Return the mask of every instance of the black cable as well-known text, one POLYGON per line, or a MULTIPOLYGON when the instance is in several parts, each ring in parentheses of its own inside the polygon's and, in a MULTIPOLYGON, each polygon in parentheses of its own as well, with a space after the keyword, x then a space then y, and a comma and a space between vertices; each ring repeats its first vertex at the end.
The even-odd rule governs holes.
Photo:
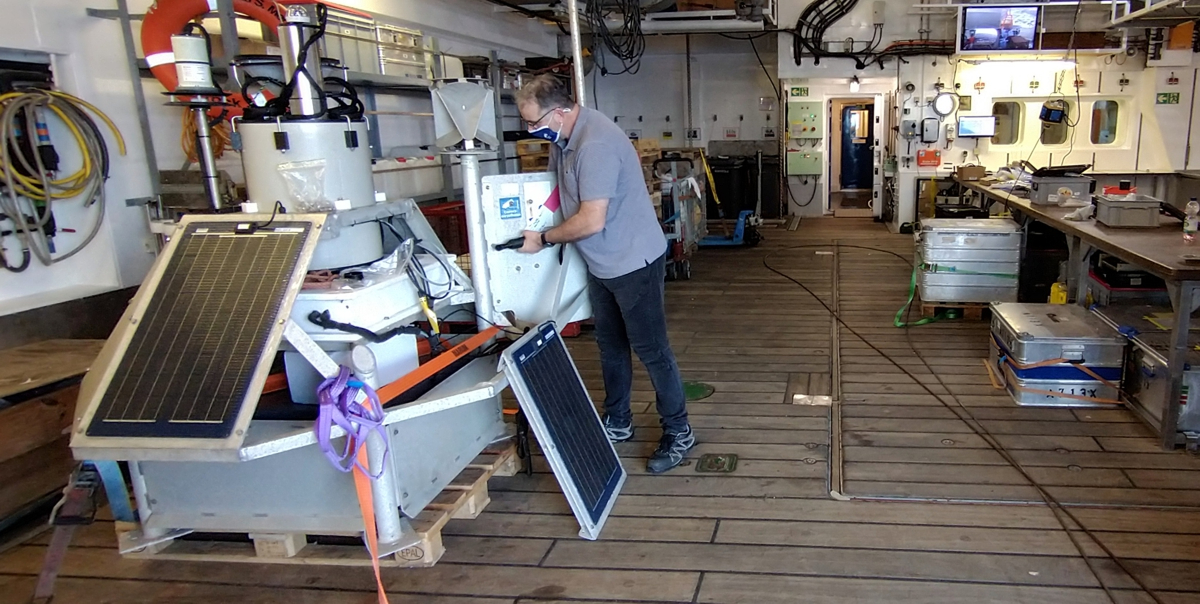
MULTIPOLYGON (((1068 536, 1099 584, 1114 604, 1116 600, 1110 589, 1101 578, 1100 573, 1092 564, 1082 545, 1075 540, 1072 527, 1059 515, 1060 511, 1098 546, 1125 573, 1158 604, 1165 604, 1142 580, 1131 572, 1128 567, 1065 506, 1041 486, 991 433, 983 425, 945 384, 920 353, 909 338, 910 347, 942 387, 964 413, 965 417, 901 364, 844 321, 831 307, 814 292, 800 281, 771 266, 767 261, 771 254, 767 254, 762 259, 763 266, 800 287, 822 306, 831 317, 868 347, 885 359, 955 415, 1021 475, 1038 493, 1068 536)), ((892 255, 911 267, 913 263, 899 253, 872 247, 836 243, 832 244, 814 244, 791 246, 783 249, 788 250, 818 247, 841 247, 867 250, 892 255)), ((908 328, 904 328, 908 338, 908 328)))
POLYGON ((377 333, 365 328, 348 323, 344 323, 333 320, 329 310, 323 311, 311 311, 307 317, 309 322, 325 329, 331 329, 357 335, 373 343, 382 343, 397 335, 405 334, 410 335, 425 335, 420 328, 411 325, 399 326, 381 333, 377 333))
POLYGON ((782 98, 781 89, 780 87, 774 80, 767 69, 758 51, 753 38, 748 39, 758 62, 776 95, 777 103, 782 98))
POLYGON ((639 0, 594 0, 586 4, 585 16, 593 30, 593 34, 612 55, 622 62, 623 70, 616 73, 606 71, 603 75, 618 75, 626 73, 635 74, 639 71, 641 58, 645 51, 646 44, 644 35, 641 30, 642 12, 639 0), (619 13, 622 24, 618 32, 611 31, 606 20, 609 14, 619 13), (606 8, 613 9, 606 15, 606 8))
POLYGON ((277 200, 274 205, 272 211, 270 218, 267 222, 253 225, 255 230, 269 227, 276 220, 277 213, 281 212, 286 213, 286 209, 282 203, 277 200))
POLYGON ((798 208, 803 208, 809 206, 814 201, 816 193, 819 187, 818 188, 819 177, 813 177, 813 184, 809 199, 805 203, 801 204, 797 201, 790 187, 789 179, 785 179, 785 188, 787 191, 792 202, 795 203, 798 208))
POLYGON ((4 254, 0 254, 0 267, 10 272, 17 273, 21 273, 28 269, 31 263, 32 256, 29 248, 24 248, 22 251, 22 264, 15 266, 9 265, 4 254))
MULTIPOLYGON (((309 51, 325 34, 328 17, 328 7, 322 3, 316 3, 317 21, 313 35, 302 45, 297 54, 297 66, 288 79, 279 96, 269 101, 264 108, 263 113, 268 116, 279 117, 287 114, 292 93, 300 77, 305 77, 319 92, 323 90, 322 81, 309 72, 306 65, 309 51)), ((326 114, 328 108, 326 96, 322 93, 317 95, 320 103, 319 111, 315 115, 305 116, 297 116, 309 119, 320 118, 326 114)), ((313 26, 305 24, 299 26, 312 28, 313 26)))

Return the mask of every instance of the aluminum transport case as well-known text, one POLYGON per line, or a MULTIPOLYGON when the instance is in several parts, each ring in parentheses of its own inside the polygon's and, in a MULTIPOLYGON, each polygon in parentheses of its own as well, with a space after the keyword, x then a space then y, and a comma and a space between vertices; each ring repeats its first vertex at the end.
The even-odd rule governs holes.
POLYGON ((991 342, 991 364, 1000 380, 1018 405, 1031 406, 1091 407, 1108 405, 1105 401, 1117 401, 1125 358, 1126 338, 1086 309, 1075 305, 997 303, 992 305, 991 342), (1105 380, 1107 384, 1081 369, 1081 365, 1105 380), (1057 359, 1063 361, 1047 365, 1042 363, 1057 359))
POLYGON ((926 302, 1015 302, 1017 298, 1022 233, 1018 224, 1008 219, 924 219, 916 236, 917 258, 920 268, 918 283, 921 299, 926 302))

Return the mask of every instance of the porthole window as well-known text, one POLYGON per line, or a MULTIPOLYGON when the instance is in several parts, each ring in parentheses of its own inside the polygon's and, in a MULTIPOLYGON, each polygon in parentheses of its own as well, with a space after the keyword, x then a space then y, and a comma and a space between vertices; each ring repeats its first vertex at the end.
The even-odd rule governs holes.
POLYGON ((1090 139, 1093 144, 1102 145, 1114 144, 1116 140, 1119 114, 1119 104, 1113 100, 1102 100, 1093 103, 1092 110, 1090 139))
POLYGON ((998 102, 993 104, 993 114, 996 118, 996 132, 991 141, 994 145, 1011 145, 1019 142, 1022 116, 1022 104, 1015 102, 998 102))

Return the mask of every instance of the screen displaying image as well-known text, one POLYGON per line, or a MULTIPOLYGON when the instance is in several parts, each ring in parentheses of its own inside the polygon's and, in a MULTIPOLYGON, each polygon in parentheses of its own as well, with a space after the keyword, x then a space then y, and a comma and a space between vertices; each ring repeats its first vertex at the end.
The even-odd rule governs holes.
POLYGON ((959 136, 964 138, 977 137, 991 137, 995 136, 996 128, 996 118, 993 116, 965 116, 959 118, 958 127, 958 132, 959 136))
POLYGON ((960 51, 1028 51, 1036 49, 1039 8, 1030 7, 1002 6, 1000 7, 968 7, 963 9, 960 51))

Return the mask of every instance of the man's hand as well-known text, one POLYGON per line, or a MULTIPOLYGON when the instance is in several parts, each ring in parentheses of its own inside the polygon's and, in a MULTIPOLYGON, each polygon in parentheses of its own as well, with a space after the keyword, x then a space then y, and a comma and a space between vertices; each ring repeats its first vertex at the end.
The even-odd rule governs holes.
POLYGON ((518 250, 520 253, 533 254, 538 252, 544 249, 541 240, 542 233, 538 231, 525 230, 523 234, 525 240, 523 246, 518 250))

